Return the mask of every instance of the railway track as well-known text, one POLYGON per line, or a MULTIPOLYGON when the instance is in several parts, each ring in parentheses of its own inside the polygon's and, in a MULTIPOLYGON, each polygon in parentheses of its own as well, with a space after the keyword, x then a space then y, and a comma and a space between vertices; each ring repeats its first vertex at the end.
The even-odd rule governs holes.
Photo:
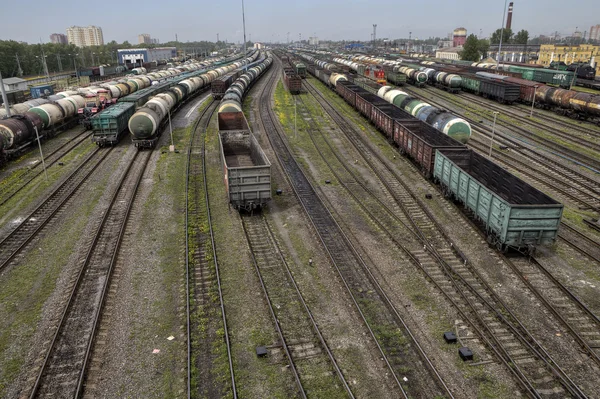
POLYGON ((113 268, 116 262, 129 216, 136 194, 152 152, 138 152, 133 156, 127 168, 120 178, 119 183, 89 245, 77 276, 71 281, 72 287, 65 307, 30 395, 30 398, 53 396, 65 398, 72 397, 80 397, 83 393, 88 363, 94 344, 97 328, 100 323, 104 304, 111 282, 113 268))
MULTIPOLYGON (((41 162, 39 162, 28 168, 23 168, 16 172, 16 176, 11 174, 11 179, 17 178, 19 184, 14 184, 7 187, 3 187, 0 197, 0 207, 11 199, 37 177, 43 173, 41 169, 41 162)), ((91 136, 91 131, 85 129, 71 140, 64 143, 49 153, 45 154, 45 162, 46 168, 49 168, 56 163, 81 143, 91 136)))
POLYGON ((242 214, 242 220, 245 234, 251 250, 253 262, 264 294, 267 299, 283 351, 288 360, 302 398, 307 398, 307 392, 312 392, 316 396, 341 398, 346 397, 354 398, 352 391, 335 359, 299 289, 266 219, 260 214, 256 215, 242 214))
POLYGON ((218 261, 216 257, 215 241, 213 233, 206 174, 205 151, 206 131, 219 102, 210 99, 211 102, 203 111, 194 128, 187 153, 186 180, 186 277, 187 301, 186 305, 187 323, 187 398, 206 397, 221 397, 227 393, 236 398, 238 397, 232 358, 230 341, 222 292, 218 261), (224 344, 227 349, 231 386, 225 386, 215 373, 215 367, 218 356, 214 352, 214 344, 223 339, 217 334, 221 328, 224 332, 224 344), (214 290, 218 292, 218 301, 214 300, 211 294, 214 290))
MULTIPOLYGON (((404 215, 399 215, 386 205, 393 203, 386 198, 379 200, 379 205, 364 201, 362 207, 383 230, 388 232, 388 236, 413 259, 426 275, 454 304, 466 320, 472 319, 479 320, 481 327, 473 326, 489 347, 517 378, 528 393, 536 397, 549 396, 563 392, 578 397, 586 396, 545 350, 470 264, 445 235, 434 219, 410 191, 409 187, 405 184, 386 167, 378 167, 376 163, 386 164, 362 142, 360 132, 354 132, 352 139, 349 134, 352 129, 318 91, 308 85, 309 90, 347 135, 357 150, 380 178, 382 185, 386 186, 394 200, 399 204, 404 215), (412 242, 394 228, 400 224, 413 227, 418 242, 412 242), (374 209, 386 209, 388 222, 384 216, 377 215, 374 209), (471 309, 470 314, 465 314, 465 309, 471 309), (394 237, 400 237, 401 243, 394 237), (502 335, 496 334, 499 329, 502 335)), ((353 196, 358 197, 359 190, 354 186, 348 187, 353 196)), ((343 166, 335 170, 345 169, 351 174, 349 167, 343 166)), ((345 178, 339 176, 341 183, 345 178)))
MULTIPOLYGON (((587 140, 578 136, 569 134, 550 126, 543 124, 540 127, 540 123, 536 121, 532 121, 528 116, 524 116, 519 114, 514 111, 493 103, 486 103, 486 107, 505 114, 515 120, 532 128, 538 129, 542 128, 553 135, 561 138, 564 140, 576 143, 584 148, 592 149, 600 152, 600 145, 593 141, 587 140)), ((577 127, 570 126, 574 131, 577 127)), ((589 133, 585 134, 589 136, 589 133)), ((520 130, 524 128, 519 128, 520 130)), ((463 96, 458 97, 462 98, 463 96)))
MULTIPOLYGON (((298 165, 283 138, 270 102, 279 74, 278 65, 271 74, 271 82, 266 87, 261 96, 261 102, 270 105, 261 109, 260 115, 265 131, 300 203, 310 220, 334 267, 352 299, 353 303, 378 347, 380 353, 403 397, 424 395, 431 396, 439 395, 453 397, 451 392, 438 374, 421 380, 409 378, 410 383, 406 386, 400 382, 399 373, 401 369, 404 376, 407 369, 414 372, 417 363, 411 360, 420 357, 405 345, 400 345, 396 334, 400 333, 413 343, 418 344, 407 332, 407 326, 395 307, 373 275, 363 259, 321 200, 316 191, 298 165), (396 332, 392 334, 383 334, 382 331, 396 332)), ((425 366, 425 375, 429 372, 429 366, 425 366)))
POLYGON ((0 241, 0 273, 15 260, 16 260, 26 247, 29 242, 45 227, 64 206, 67 202, 105 159, 113 148, 101 149, 97 148, 84 159, 77 169, 72 172, 40 205, 18 224, 7 236, 0 241))
MULTIPOLYGON (((591 135, 596 137, 600 136, 600 130, 597 129, 600 127, 597 123, 587 120, 573 120, 580 124, 583 122, 591 128, 589 129, 583 126, 574 126, 572 123, 566 122, 557 115, 553 114, 552 111, 547 111, 548 112, 538 113, 538 117, 539 116, 551 122, 552 123, 560 125, 567 128, 573 128, 583 134, 591 135), (596 128, 594 131, 594 126, 596 128)), ((518 109, 527 115, 531 110, 531 105, 517 103, 512 106, 518 109)), ((545 111, 547 110, 541 109, 536 106, 536 110, 541 111, 545 111)))
POLYGON ((559 237, 580 252, 599 264, 600 264, 600 243, 588 235, 583 233, 577 229, 563 222, 561 225, 561 229, 559 232, 559 237))
MULTIPOLYGON (((564 158, 569 159, 596 170, 600 170, 600 160, 571 149, 566 147, 551 140, 532 133, 526 129, 514 126, 509 123, 498 119, 496 125, 501 126, 535 143, 551 150, 564 158)), ((490 127, 464 115, 464 111, 468 106, 464 104, 455 98, 449 95, 443 96, 443 100, 453 103, 460 108, 459 114, 473 126, 486 131, 491 131, 490 127)), ((527 141, 517 139, 497 131, 495 136, 500 136, 512 146, 518 148, 523 146, 527 141)), ((449 108, 428 97, 427 102, 443 109, 449 108)), ((403 90, 413 94, 419 98, 423 97, 411 89, 404 87, 403 90)), ((433 92, 431 88, 425 88, 425 91, 440 96, 438 91, 433 92)))
MULTIPOLYGON (((574 125, 574 124, 565 122, 557 118, 552 117, 548 114, 536 113, 537 118, 550 121, 549 123, 531 120, 529 116, 532 107, 523 108, 512 105, 502 105, 495 102, 491 100, 485 102, 485 107, 502 112, 517 119, 527 125, 536 128, 542 127, 546 130, 567 140, 573 140, 579 144, 586 146, 589 144, 600 147, 597 143, 569 135, 557 129, 556 124, 587 136, 593 136, 597 137, 600 133, 593 130, 574 125), (522 112, 523 114, 515 112, 517 111, 522 112)), ((481 97, 470 93, 460 92, 456 96, 470 102, 481 102, 483 97, 481 97)))

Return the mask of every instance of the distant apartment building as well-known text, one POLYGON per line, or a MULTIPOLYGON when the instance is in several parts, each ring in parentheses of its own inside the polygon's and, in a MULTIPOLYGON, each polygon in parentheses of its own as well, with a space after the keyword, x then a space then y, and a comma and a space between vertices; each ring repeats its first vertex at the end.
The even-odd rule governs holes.
POLYGON ((103 34, 101 28, 96 26, 81 27, 73 26, 67 29, 67 35, 68 43, 76 45, 78 47, 84 47, 102 45, 104 44, 103 34))
POLYGON ((141 44, 150 44, 152 43, 150 34, 145 33, 143 34, 138 35, 138 43, 141 44))
POLYGON ((590 28, 589 39, 589 40, 593 40, 599 42, 600 42, 600 24, 596 24, 598 25, 595 25, 590 28))
POLYGON ((52 43, 61 44, 68 44, 68 40, 66 34, 54 33, 50 35, 50 39, 52 43))

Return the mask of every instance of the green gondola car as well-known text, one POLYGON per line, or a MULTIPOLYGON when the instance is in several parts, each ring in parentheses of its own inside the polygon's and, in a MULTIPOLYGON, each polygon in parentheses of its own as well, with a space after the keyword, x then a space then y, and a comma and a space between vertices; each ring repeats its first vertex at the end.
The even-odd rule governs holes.
POLYGON ((122 134, 128 129, 128 122, 131 117, 135 113, 136 107, 135 103, 127 102, 123 102, 114 105, 101 112, 90 119, 93 131, 92 137, 92 141, 101 147, 108 145, 113 145, 118 143, 122 134))
POLYGON ((302 78, 306 78, 306 65, 302 63, 296 63, 295 66, 296 73, 302 78))

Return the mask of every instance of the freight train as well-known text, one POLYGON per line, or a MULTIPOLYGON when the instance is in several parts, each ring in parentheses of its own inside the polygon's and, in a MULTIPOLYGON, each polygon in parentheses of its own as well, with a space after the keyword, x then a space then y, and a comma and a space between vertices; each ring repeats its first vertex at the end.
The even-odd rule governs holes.
MULTIPOLYGON (((36 140, 36 130, 40 138, 50 138, 57 132, 74 125, 79 121, 78 111, 86 106, 85 99, 81 94, 103 92, 113 104, 117 99, 121 100, 127 97, 132 93, 143 92, 153 83, 181 73, 180 69, 175 71, 159 71, 144 76, 140 75, 132 79, 123 79, 117 82, 108 82, 97 87, 89 87, 61 92, 44 99, 37 99, 14 105, 11 110, 18 112, 10 117, 0 120, 0 166, 36 140)), ((207 63, 191 63, 179 67, 185 72, 177 79, 184 79, 186 75, 199 73, 198 69, 206 67, 207 63)), ((212 60, 211 63, 218 63, 229 62, 240 57, 233 57, 229 59, 212 60)), ((105 145, 107 141, 98 141, 98 145, 105 145)), ((114 144, 114 139, 108 142, 114 144)), ((101 131, 100 135, 105 136, 101 131)))
MULTIPOLYGON (((561 115, 565 115, 578 119, 596 118, 600 116, 600 95, 598 95, 549 86, 531 79, 536 77, 540 80, 553 81, 563 81, 558 78, 542 78, 550 71, 545 68, 529 68, 527 73, 523 72, 526 68, 519 66, 508 66, 507 70, 491 72, 481 68, 484 64, 475 63, 477 67, 467 66, 461 67, 437 64, 431 61, 421 61, 422 66, 393 66, 393 71, 402 71, 413 75, 409 82, 420 85, 414 78, 416 68, 420 68, 422 72, 434 77, 438 84, 434 84, 449 91, 456 91, 459 81, 461 90, 468 91, 505 104, 511 104, 516 101, 531 104, 535 99, 535 103, 539 108, 550 109, 561 115), (525 79, 521 76, 526 76, 530 79, 525 79), (518 72, 515 68, 521 68, 518 72), (458 76, 460 80, 453 77, 458 76)), ((381 62, 385 66, 398 61, 392 61, 360 56, 362 62, 374 63, 381 62)), ((355 61, 352 69, 357 69, 359 64, 355 61)), ((430 77, 428 82, 432 83, 430 77)))
MULTIPOLYGON (((374 80, 373 83, 355 80, 354 83, 391 104, 393 104, 409 115, 428 123, 441 132, 448 135, 465 144, 469 139, 471 135, 471 127, 469 123, 463 119, 423 101, 400 90, 396 90, 389 86, 384 86, 377 84, 374 80)), ((349 65, 352 70, 358 70, 358 64, 354 62, 355 65, 349 65)), ((329 85, 335 87, 335 83, 329 85)))
MULTIPOLYGON (((489 243, 502 251, 514 249, 522 253, 532 254, 538 246, 552 245, 556 241, 562 216, 563 205, 523 181, 492 161, 469 149, 463 144, 434 128, 429 124, 414 118, 398 107, 358 86, 338 77, 332 89, 380 130, 388 140, 398 146, 400 152, 411 157, 426 177, 431 178, 440 185, 444 194, 462 203, 483 225, 489 243)), ((331 88, 333 74, 309 64, 308 70, 331 88)))
MULTIPOLYGON (((185 79, 178 82, 163 92, 151 98, 140 108, 135 113, 129 120, 128 126, 132 136, 132 142, 138 149, 153 148, 158 140, 161 130, 162 124, 166 122, 167 116, 178 108, 186 101, 193 97, 206 87, 210 87, 211 82, 220 77, 225 75, 233 70, 240 68, 245 63, 252 62, 256 57, 255 53, 251 53, 253 54, 243 62, 238 62, 225 66, 194 76, 185 79)), ((233 84, 227 91, 223 98, 226 99, 229 91, 235 86, 233 84)), ((254 70, 255 67, 248 70, 254 70)))
POLYGON ((271 198, 271 165, 263 150, 252 133, 242 109, 242 101, 249 88, 260 78, 271 65, 273 61, 272 54, 268 53, 267 57, 238 78, 228 89, 219 106, 218 111, 219 139, 221 160, 225 179, 229 203, 237 209, 249 211, 265 206, 271 198))

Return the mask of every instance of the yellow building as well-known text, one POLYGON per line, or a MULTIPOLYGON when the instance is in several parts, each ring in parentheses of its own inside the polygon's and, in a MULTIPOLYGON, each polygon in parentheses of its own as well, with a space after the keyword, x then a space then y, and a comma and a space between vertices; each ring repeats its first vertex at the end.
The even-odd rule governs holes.
POLYGON ((557 45, 551 44, 549 45, 541 45, 539 55, 538 64, 548 67, 551 62, 563 62, 567 65, 573 63, 589 63, 594 58, 597 74, 600 75, 600 46, 588 44, 574 45, 557 45))

